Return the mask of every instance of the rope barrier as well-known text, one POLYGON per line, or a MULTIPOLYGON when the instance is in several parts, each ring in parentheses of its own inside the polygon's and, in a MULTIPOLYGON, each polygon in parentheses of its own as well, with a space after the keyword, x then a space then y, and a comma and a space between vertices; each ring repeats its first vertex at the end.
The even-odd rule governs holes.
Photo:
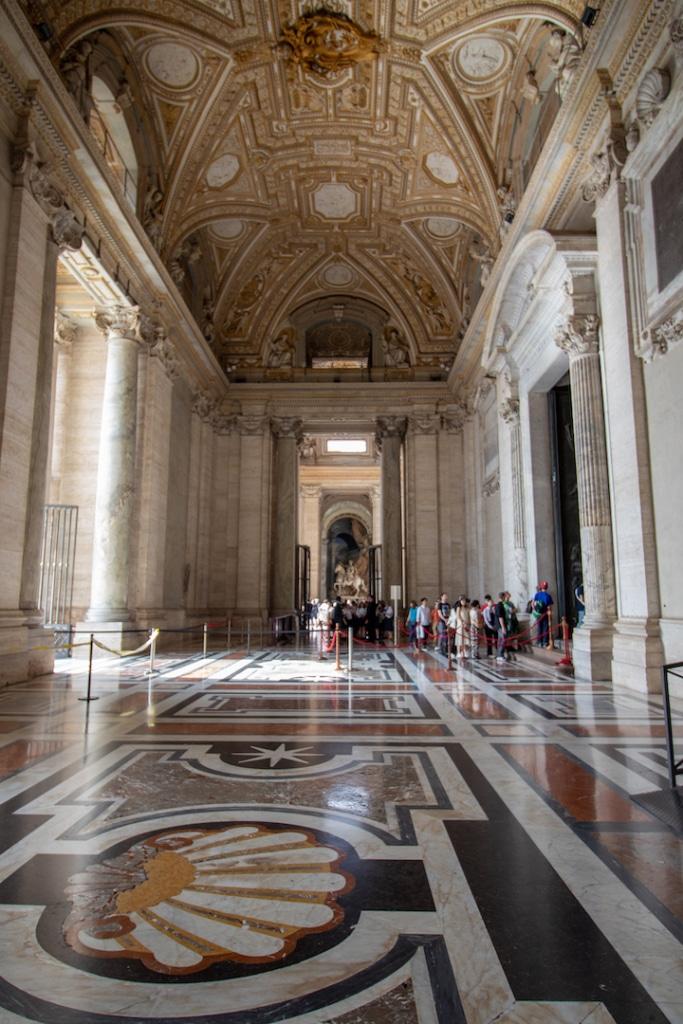
POLYGON ((136 649, 128 651, 118 649, 107 646, 98 640, 93 636, 93 642, 97 647, 110 653, 122 657, 127 657, 134 656, 143 652, 149 648, 153 641, 155 641, 159 635, 160 629, 153 629, 150 635, 145 643, 136 649))

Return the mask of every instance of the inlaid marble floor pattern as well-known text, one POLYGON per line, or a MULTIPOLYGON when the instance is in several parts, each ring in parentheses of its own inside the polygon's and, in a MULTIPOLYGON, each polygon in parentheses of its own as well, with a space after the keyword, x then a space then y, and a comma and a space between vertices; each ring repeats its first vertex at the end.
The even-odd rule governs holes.
MULTIPOLYGON (((72 660, 52 676, 0 690, 0 1023, 35 1021, 57 1024, 268 1024, 671 1024, 683 1022, 683 864, 681 839, 631 797, 667 786, 663 720, 658 698, 571 680, 530 660, 503 667, 485 659, 450 672, 436 655, 363 649, 349 674, 311 652, 237 652, 161 657, 152 676, 144 660, 95 662, 94 702, 84 703, 86 665, 72 660)), ((675 703, 675 732, 683 746, 683 707, 675 703)))

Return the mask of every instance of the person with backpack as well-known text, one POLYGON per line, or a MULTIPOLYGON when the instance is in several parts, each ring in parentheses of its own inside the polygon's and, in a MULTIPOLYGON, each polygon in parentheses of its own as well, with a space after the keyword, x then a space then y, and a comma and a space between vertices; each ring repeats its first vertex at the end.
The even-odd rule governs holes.
POLYGON ((542 581, 538 584, 538 588, 533 598, 532 615, 532 623, 536 625, 536 646, 543 647, 550 646, 549 641, 549 610, 554 602, 548 590, 549 585, 547 581, 542 581))

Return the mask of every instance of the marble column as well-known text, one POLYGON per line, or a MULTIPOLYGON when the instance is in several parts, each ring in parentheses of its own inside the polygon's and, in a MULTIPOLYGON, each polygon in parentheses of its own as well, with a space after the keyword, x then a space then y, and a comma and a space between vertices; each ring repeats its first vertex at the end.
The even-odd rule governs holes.
POLYGON ((663 651, 659 624, 660 606, 646 404, 642 362, 636 355, 636 331, 632 316, 633 308, 628 263, 629 255, 625 229, 625 192, 623 182, 619 180, 619 162, 611 157, 617 151, 615 141, 595 161, 595 172, 584 189, 584 199, 596 201, 595 215, 598 252, 598 275, 602 329, 604 392, 610 472, 612 517, 614 525, 617 622, 614 631, 611 677, 615 685, 656 693, 660 688, 660 668, 663 661, 663 651))
POLYGON ((401 585, 403 573, 402 542, 401 448, 406 428, 406 418, 399 416, 384 416, 377 418, 377 438, 381 448, 382 535, 382 594, 377 596, 389 601, 392 585, 401 585))
POLYGON ((273 520, 271 570, 271 614, 275 616, 291 614, 294 610, 297 532, 298 516, 297 511, 298 489, 298 442, 302 435, 302 420, 290 417, 271 419, 271 429, 275 439, 273 520))
POLYGON ((138 352, 142 339, 140 310, 136 307, 113 306, 95 314, 95 322, 107 341, 107 356, 101 426, 96 498, 91 591, 91 602, 85 620, 91 624, 106 624, 110 628, 129 622, 129 567, 131 551, 131 533, 136 485, 135 466, 137 418, 138 352))
POLYGON ((432 410, 412 413, 408 419, 405 445, 406 537, 405 563, 408 599, 420 600, 425 594, 431 600, 448 588, 446 580, 442 578, 440 553, 442 537, 439 518, 442 475, 440 471, 438 445, 439 420, 432 410))
POLYGON ((510 591, 514 604, 523 609, 528 599, 529 587, 527 563, 523 476, 519 399, 509 393, 509 381, 507 385, 503 376, 503 397, 498 406, 499 416, 503 426, 499 433, 501 468, 501 494, 504 540, 504 587, 510 591))
POLYGON ((583 581, 586 611, 584 624, 573 633, 573 658, 577 677, 594 680, 611 678, 611 657, 616 603, 612 530, 605 426, 602 394, 597 317, 593 315, 568 317, 556 330, 555 342, 569 356, 574 439, 578 489, 583 581))

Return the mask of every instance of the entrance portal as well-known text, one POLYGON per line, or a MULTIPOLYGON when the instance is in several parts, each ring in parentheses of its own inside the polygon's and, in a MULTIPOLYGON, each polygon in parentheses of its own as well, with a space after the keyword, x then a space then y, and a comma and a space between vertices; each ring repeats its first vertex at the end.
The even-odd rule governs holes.
POLYGON ((370 539, 365 525, 357 518, 350 516, 342 516, 334 521, 328 530, 327 545, 328 556, 327 565, 327 592, 343 598, 361 598, 368 596, 369 576, 369 555, 370 539))

